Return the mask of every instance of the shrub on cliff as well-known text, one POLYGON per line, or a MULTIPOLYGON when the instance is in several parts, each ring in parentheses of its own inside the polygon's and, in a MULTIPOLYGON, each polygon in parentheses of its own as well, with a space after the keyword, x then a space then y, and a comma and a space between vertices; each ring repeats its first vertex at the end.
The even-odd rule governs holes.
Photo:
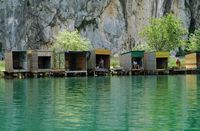
POLYGON ((153 18, 150 20, 150 24, 144 28, 145 29, 141 32, 140 33, 142 37, 144 37, 148 45, 151 49, 151 50, 158 51, 170 51, 175 49, 176 48, 181 46, 183 42, 183 36, 187 34, 187 32, 185 28, 183 28, 181 20, 180 20, 170 13, 170 14, 167 15, 160 18, 153 18))
POLYGON ((191 34, 189 38, 189 46, 188 44, 189 51, 200 51, 200 29, 196 30, 195 30, 194 34, 191 34))
POLYGON ((68 51, 66 50, 75 51, 82 51, 89 50, 89 49, 91 45, 90 41, 87 39, 81 36, 78 31, 68 32, 70 31, 65 31, 63 32, 59 32, 57 36, 53 46, 53 50, 58 51, 68 51))

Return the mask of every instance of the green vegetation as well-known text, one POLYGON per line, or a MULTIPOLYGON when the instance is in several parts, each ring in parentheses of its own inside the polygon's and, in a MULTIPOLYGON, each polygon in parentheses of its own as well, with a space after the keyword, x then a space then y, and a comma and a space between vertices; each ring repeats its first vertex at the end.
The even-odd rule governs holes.
POLYGON ((151 50, 147 44, 137 44, 137 45, 133 47, 133 51, 136 50, 150 51, 151 51, 151 50))
POLYGON ((111 67, 119 67, 120 66, 120 62, 119 57, 113 57, 112 56, 111 60, 110 64, 111 62, 111 67))
MULTIPOLYGON (((174 57, 169 57, 168 64, 169 69, 170 68, 175 67, 177 67, 176 62, 176 58, 174 57)), ((185 58, 184 57, 180 58, 179 56, 180 64, 181 62, 181 67, 184 67, 185 65, 185 58)))
POLYGON ((90 41, 85 38, 81 37, 81 36, 78 31, 68 32, 70 31, 66 31, 64 32, 59 32, 58 36, 57 36, 54 44, 52 48, 54 49, 52 50, 61 51, 69 50, 74 51, 80 51, 89 50, 91 44, 90 41))
POLYGON ((196 30, 195 30, 194 34, 191 34, 189 38, 189 43, 188 47, 189 51, 200 51, 200 29, 196 30))
POLYGON ((0 69, 1 73, 3 71, 5 71, 5 61, 0 61, 0 69))
POLYGON ((169 14, 160 18, 152 18, 150 21, 150 25, 145 27, 143 31, 141 32, 140 33, 142 37, 144 37, 150 49, 154 51, 170 51, 183 45, 183 36, 187 34, 186 28, 185 30, 183 27, 181 21, 172 14, 169 14))
POLYGON ((63 32, 59 32, 58 36, 56 38, 54 45, 53 44, 52 48, 54 52, 54 67, 55 69, 63 67, 64 69, 64 56, 57 53, 55 52, 66 51, 86 51, 90 49, 91 45, 90 41, 85 38, 81 37, 81 36, 78 31, 68 32, 70 31, 67 31, 63 32))
POLYGON ((4 76, 3 71, 5 71, 5 61, 0 61, 0 78, 2 78, 4 76))

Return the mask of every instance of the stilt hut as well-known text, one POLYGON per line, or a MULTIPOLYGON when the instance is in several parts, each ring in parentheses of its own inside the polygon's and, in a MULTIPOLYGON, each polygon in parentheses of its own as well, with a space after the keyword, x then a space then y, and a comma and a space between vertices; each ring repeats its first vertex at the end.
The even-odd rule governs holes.
POLYGON ((169 52, 148 52, 150 53, 145 53, 144 56, 144 66, 145 70, 150 71, 165 71, 168 67, 168 62, 169 52))
POLYGON ((200 52, 196 52, 188 54, 185 56, 185 63, 186 69, 196 69, 200 67, 200 52))
POLYGON ((89 60, 88 63, 88 69, 89 73, 93 73, 93 75, 105 75, 109 72, 110 68, 110 58, 111 52, 110 50, 102 49, 96 49, 92 51, 91 50, 91 55, 89 60))
POLYGON ((23 78, 28 76, 30 71, 30 60, 29 62, 28 58, 30 54, 30 52, 28 51, 6 51, 5 54, 5 71, 4 73, 6 78, 12 78, 14 77, 23 78))
POLYGON ((144 68, 144 51, 129 51, 131 52, 126 52, 122 54, 121 53, 120 60, 120 66, 124 68, 126 71, 134 73, 135 72, 141 73, 141 72, 144 68))
POLYGON ((65 53, 64 51, 65 59, 65 71, 66 75, 70 74, 74 75, 81 74, 85 74, 87 77, 87 61, 89 57, 90 53, 89 51, 66 51, 65 53))
POLYGON ((6 52, 5 53, 5 71, 10 73, 19 72, 27 72, 29 71, 29 67, 30 63, 28 60, 28 56, 29 52, 27 51, 8 51, 6 52))
POLYGON ((43 51, 39 50, 37 51, 32 51, 31 56, 31 64, 30 68, 31 72, 35 73, 39 72, 37 73, 47 73, 51 71, 52 71, 53 65, 52 67, 53 63, 52 51, 43 51))

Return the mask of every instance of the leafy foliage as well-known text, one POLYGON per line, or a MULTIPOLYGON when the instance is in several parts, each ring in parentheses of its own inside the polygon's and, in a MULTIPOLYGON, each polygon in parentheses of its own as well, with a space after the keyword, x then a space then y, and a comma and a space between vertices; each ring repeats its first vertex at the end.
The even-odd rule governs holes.
POLYGON ((150 21, 150 25, 145 27, 143 31, 139 34, 145 38, 147 43, 151 50, 158 51, 170 51, 176 48, 181 46, 183 42, 183 36, 187 34, 186 28, 185 30, 182 26, 181 20, 177 19, 173 14, 169 14, 160 18, 152 18, 150 21))
MULTIPOLYGON (((177 67, 176 63, 176 59, 178 58, 172 56, 170 58, 169 56, 168 65, 169 68, 177 67)), ((185 67, 185 58, 183 57, 178 57, 180 61, 181 65, 181 67, 185 67)))
POLYGON ((53 44, 52 48, 54 52, 53 55, 54 53, 53 59, 54 57, 54 68, 57 69, 64 69, 64 54, 58 52, 67 51, 85 51, 89 50, 89 49, 91 45, 90 41, 85 38, 81 37, 81 36, 78 31, 68 32, 70 31, 66 31, 64 32, 59 32, 58 36, 56 38, 54 45, 53 44))
POLYGON ((120 61, 118 57, 112 57, 111 60, 111 67, 119 67, 120 65, 120 61))
POLYGON ((73 51, 82 51, 87 50, 89 49, 91 44, 90 41, 85 38, 81 37, 78 31, 68 32, 70 31, 67 31, 63 32, 59 32, 58 37, 57 35, 56 40, 52 48, 57 51, 64 51, 68 50, 73 51))
POLYGON ((190 42, 189 46, 188 46, 190 51, 200 51, 200 29, 196 30, 195 30, 194 34, 191 34, 189 38, 189 44, 190 42))
POLYGON ((150 47, 146 44, 138 44, 134 46, 132 50, 140 50, 147 51, 151 51, 150 47))

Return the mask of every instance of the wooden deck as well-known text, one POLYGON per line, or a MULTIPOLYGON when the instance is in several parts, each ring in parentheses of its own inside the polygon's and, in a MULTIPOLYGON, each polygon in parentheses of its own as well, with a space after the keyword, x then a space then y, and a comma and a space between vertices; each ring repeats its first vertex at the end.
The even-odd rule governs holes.
POLYGON ((65 71, 65 76, 84 76, 82 75, 87 76, 87 71, 85 70, 81 71, 65 71))
POLYGON ((18 70, 20 71, 15 70, 14 72, 8 72, 4 71, 4 77, 7 78, 29 78, 36 77, 34 78, 43 77, 61 77, 80 76, 89 76, 87 75, 94 76, 106 76, 111 74, 112 75, 116 75, 120 76, 125 75, 170 75, 189 74, 200 74, 200 70, 198 69, 190 68, 192 69, 181 68, 167 69, 151 70, 137 69, 133 69, 129 71, 126 71, 122 68, 114 68, 116 69, 111 69, 111 71, 110 71, 106 69, 97 69, 90 71, 82 70, 84 71, 67 71, 63 69, 61 70, 44 70, 32 72, 23 70, 18 70))
POLYGON ((145 74, 144 69, 140 68, 141 69, 132 69, 131 71, 131 75, 144 75, 145 74))
POLYGON ((119 67, 117 68, 112 68, 111 71, 111 75, 115 75, 119 76, 123 75, 127 75, 127 73, 123 68, 119 67))

